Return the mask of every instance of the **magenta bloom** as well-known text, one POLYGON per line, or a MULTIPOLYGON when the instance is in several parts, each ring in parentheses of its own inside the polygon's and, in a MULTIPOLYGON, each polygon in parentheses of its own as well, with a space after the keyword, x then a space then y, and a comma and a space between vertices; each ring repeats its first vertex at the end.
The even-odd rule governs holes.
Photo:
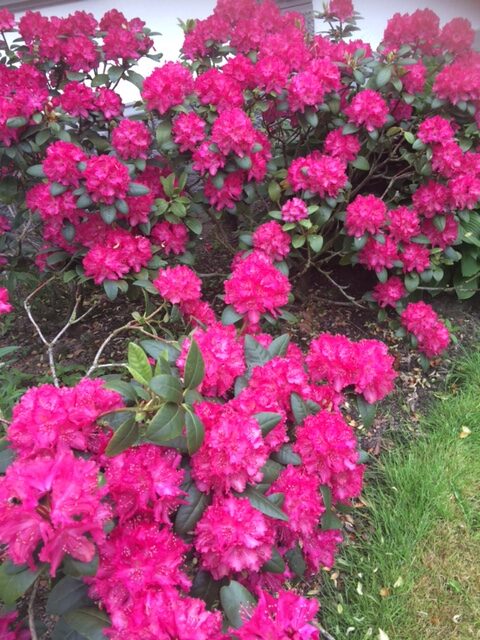
POLYGON ((420 222, 417 212, 405 206, 401 206, 388 211, 389 219, 389 225, 388 229, 391 236, 397 242, 401 241, 408 242, 414 237, 420 234, 420 222))
POLYGON ((181 265, 174 267, 169 267, 159 270, 158 277, 152 282, 162 296, 171 303, 176 304, 200 299, 201 295, 201 281, 195 273, 188 267, 181 265))
POLYGON ((294 191, 307 190, 318 195, 323 198, 328 196, 335 198, 347 182, 346 169, 346 163, 338 158, 327 155, 323 155, 317 151, 314 152, 305 157, 300 157, 292 161, 288 169, 287 178, 294 191))
POLYGON ((66 113, 72 116, 82 118, 88 118, 91 112, 95 107, 95 95, 92 89, 84 84, 79 82, 74 81, 66 84, 60 97, 56 99, 58 103, 66 113))
MULTIPOLYGON (((237 339, 236 331, 233 326, 225 326, 220 323, 213 323, 205 329, 196 329, 193 336, 199 347, 205 364, 205 375, 198 389, 203 395, 216 397, 223 396, 232 388, 236 378, 244 374, 246 368, 243 345, 241 340, 237 339)), ((183 374, 184 367, 187 355, 191 342, 188 338, 183 342, 181 354, 177 360, 177 365, 183 374)))
POLYGON ((289 200, 283 205, 281 210, 282 214, 282 219, 287 222, 295 222, 299 221, 308 217, 308 210, 306 205, 304 201, 296 197, 289 200))
POLYGON ((328 13, 334 15, 338 18, 343 21, 347 20, 353 16, 354 10, 352 0, 330 0, 328 7, 328 13))
POLYGON ((43 163, 43 169, 47 177, 50 181, 59 183, 64 185, 77 187, 81 176, 81 172, 78 168, 78 163, 86 161, 87 158, 83 150, 71 143, 62 141, 56 141, 47 148, 46 157, 43 163))
POLYGON ((8 555, 14 564, 26 563, 34 569, 33 551, 41 544, 39 560, 50 563, 50 575, 54 576, 65 554, 83 562, 91 562, 95 553, 95 544, 100 544, 105 539, 104 526, 111 516, 110 510, 101 500, 106 491, 98 487, 99 469, 95 462, 77 458, 68 450, 61 450, 54 456, 46 454, 25 460, 19 458, 7 468, 6 474, 0 481, 0 543, 8 545, 8 555))
POLYGON ((450 339, 448 330, 444 324, 439 320, 438 316, 431 306, 421 301, 416 303, 410 303, 401 315, 401 321, 404 327, 414 335, 418 342, 418 349, 430 359, 441 354, 448 346, 450 339))
POLYGON ((261 251, 274 261, 281 261, 287 256, 290 251, 290 237, 288 233, 284 231, 279 223, 275 221, 271 221, 263 224, 257 227, 252 236, 254 250, 261 251))
POLYGON ((379 198, 370 194, 366 196, 358 195, 352 202, 348 204, 345 222, 348 235, 359 238, 367 232, 374 235, 381 229, 386 220, 386 207, 384 202, 379 198))
POLYGON ((194 151, 197 145, 205 139, 205 130, 206 124, 204 120, 194 112, 188 113, 180 113, 174 120, 172 126, 172 135, 175 142, 179 147, 181 152, 190 151, 194 151))
POLYGON ((287 303, 290 290, 290 284, 287 277, 277 269, 273 265, 265 254, 254 250, 246 258, 237 260, 230 279, 225 281, 225 302, 233 306, 237 313, 246 314, 249 321, 254 326, 258 325, 261 315, 267 312, 274 316, 278 315, 278 309, 287 303))
POLYGON ((152 141, 151 134, 147 127, 143 122, 124 119, 119 124, 112 132, 112 145, 119 156, 123 159, 128 160, 147 157, 148 150, 152 141))
POLYGON ((373 294, 374 300, 382 307, 386 307, 388 306, 395 307, 397 302, 403 298, 407 293, 403 282, 398 276, 393 276, 384 283, 379 283, 374 287, 373 294))
POLYGON ((151 512, 153 519, 167 525, 171 524, 169 517, 170 513, 182 503, 184 494, 180 487, 184 477, 184 471, 178 467, 182 458, 179 453, 172 449, 163 448, 148 444, 128 449, 122 453, 110 459, 106 468, 106 475, 108 490, 114 502, 115 514, 119 516, 121 523, 141 513, 151 512))
POLYGON ((0 287, 0 315, 2 314, 6 314, 12 311, 13 307, 9 302, 9 296, 8 291, 5 287, 0 287))
POLYGON ((150 234, 150 238, 153 243, 159 245, 165 255, 169 255, 172 253, 175 255, 179 255, 185 252, 189 236, 187 227, 182 223, 171 223, 167 221, 163 221, 154 225, 150 234))
POLYGON ((275 598, 266 592, 262 591, 257 605, 252 613, 247 612, 244 614, 245 622, 240 628, 234 630, 234 635, 240 640, 271 640, 293 638, 297 640, 319 640, 319 630, 310 623, 314 618, 318 609, 318 602, 313 599, 306 599, 292 592, 281 590, 275 598))
POLYGON ((88 160, 84 175, 86 182, 86 187, 92 200, 95 202, 106 204, 113 204, 116 199, 122 199, 126 196, 130 181, 128 170, 126 166, 113 156, 102 155, 92 157, 88 160))
POLYGON ((381 127, 385 124, 389 112, 387 104, 382 96, 377 92, 371 89, 364 89, 355 95, 350 104, 344 111, 350 121, 358 126, 364 126, 368 131, 372 131, 381 127))
POLYGON ((123 110, 123 104, 120 96, 112 90, 105 87, 101 87, 97 91, 95 98, 95 108, 102 113, 105 119, 109 119, 119 117, 123 110))
POLYGON ((424 120, 420 125, 418 129, 417 135, 420 140, 425 143, 438 143, 442 144, 453 140, 454 134, 454 130, 450 121, 440 116, 434 116, 424 120))
POLYGON ((272 550, 272 526, 267 517, 251 506, 249 501, 245 498, 226 497, 222 499, 218 498, 212 505, 207 508, 196 527, 194 544, 197 551, 200 555, 201 566, 211 572, 212 576, 217 580, 245 570, 252 572, 258 571, 265 562, 270 559, 272 550))
POLYGON ((168 62, 162 66, 155 69, 150 76, 145 79, 143 87, 142 96, 150 110, 156 110, 162 115, 170 109, 183 103, 187 95, 193 91, 193 80, 190 71, 179 63, 173 62, 168 62))
POLYGON ((262 479, 261 467, 265 464, 268 455, 258 423, 254 418, 238 412, 228 403, 224 405, 214 405, 206 403, 201 403, 196 406, 197 413, 205 425, 205 439, 201 447, 192 457, 192 476, 200 490, 208 492, 227 493, 231 490, 242 492, 248 483, 254 484, 262 479))
POLYGON ((341 129, 336 129, 329 132, 325 138, 324 147, 325 152, 334 157, 336 157, 345 162, 351 162, 356 158, 361 147, 358 136, 352 134, 344 135, 341 129))

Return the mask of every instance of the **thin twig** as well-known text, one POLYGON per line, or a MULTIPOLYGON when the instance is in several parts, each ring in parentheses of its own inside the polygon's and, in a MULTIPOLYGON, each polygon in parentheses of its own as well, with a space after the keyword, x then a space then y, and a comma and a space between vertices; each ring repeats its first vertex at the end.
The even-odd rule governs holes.
POLYGON ((38 640, 38 637, 36 631, 34 617, 34 607, 36 595, 39 583, 39 578, 37 578, 34 583, 29 601, 28 608, 28 618, 29 628, 31 636, 31 640, 38 640))
POLYGON ((319 273, 323 275, 330 283, 334 285, 349 302, 350 304, 362 309, 365 309, 365 306, 358 302, 353 296, 349 295, 346 291, 347 287, 342 286, 333 279, 328 272, 325 271, 320 268, 314 263, 312 263, 319 273))

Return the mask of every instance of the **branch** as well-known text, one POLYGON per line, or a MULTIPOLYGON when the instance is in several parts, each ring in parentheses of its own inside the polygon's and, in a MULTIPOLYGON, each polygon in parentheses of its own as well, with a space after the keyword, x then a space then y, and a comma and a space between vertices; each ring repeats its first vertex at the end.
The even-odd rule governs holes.
POLYGON ((36 631, 34 619, 34 605, 37 591, 39 583, 39 578, 37 578, 34 583, 29 601, 28 608, 28 618, 29 628, 31 636, 31 640, 38 640, 38 637, 36 631))
POLYGON ((362 309, 365 309, 365 306, 360 303, 352 296, 347 293, 346 290, 348 287, 343 286, 338 283, 331 277, 329 273, 323 270, 314 263, 311 264, 314 266, 320 274, 321 274, 332 284, 337 288, 344 297, 348 300, 350 304, 362 309))

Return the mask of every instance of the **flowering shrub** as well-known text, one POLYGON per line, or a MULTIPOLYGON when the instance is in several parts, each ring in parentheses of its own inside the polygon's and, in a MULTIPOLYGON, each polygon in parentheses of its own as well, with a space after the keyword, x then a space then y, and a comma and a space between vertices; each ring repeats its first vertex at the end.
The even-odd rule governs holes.
MULTIPOLYGON (((3 142, 1 200, 20 204, 15 230, 27 219, 40 222, 42 242, 20 243, 41 268, 66 269, 65 279, 94 280, 112 299, 132 282, 153 294, 157 269, 171 262, 193 264, 193 239, 201 234, 206 214, 221 228, 228 210, 235 215, 240 249, 254 249, 254 257, 246 257, 226 284, 226 297, 236 314, 248 315, 252 330, 258 323, 258 313, 276 317, 278 307, 285 305, 288 288, 260 255, 302 273, 311 268, 322 272, 326 263, 340 255, 343 264, 357 264, 375 273, 379 283, 368 299, 402 313, 410 298, 417 301, 423 291, 455 290, 462 300, 476 293, 480 271, 478 251, 480 180, 478 156, 479 55, 471 49, 474 34, 467 20, 457 18, 440 28, 438 17, 430 10, 392 16, 376 53, 365 41, 347 39, 356 31, 353 3, 333 0, 319 17, 328 21, 331 31, 314 37, 306 33, 303 18, 294 13, 281 14, 272 1, 243 0, 238 5, 222 0, 207 19, 187 23, 181 61, 162 64, 145 80, 132 68, 141 56, 161 57, 152 53, 152 34, 138 18, 130 21, 112 9, 99 21, 82 11, 59 20, 28 11, 17 25, 9 14, 1 24, 4 31, 18 30, 22 41, 11 43, 1 71, 6 91, 0 107, 0 135, 3 142), (123 79, 136 84, 142 99, 133 115, 127 114, 115 89, 123 79), (249 300, 248 281, 261 270, 267 295, 257 310, 249 300), (245 291, 230 289, 245 271, 245 291), (387 293, 386 283, 396 283, 393 297, 387 293)), ((17 233, 5 232, 0 241, 13 269, 17 233)))
MULTIPOLYGON (((179 343, 156 339, 128 345, 128 379, 83 379, 74 387, 57 387, 47 384, 29 389, 18 402, 6 431, 8 463, 0 482, 0 544, 5 545, 5 559, 0 568, 0 597, 11 605, 32 583, 48 573, 54 585, 47 600, 47 613, 60 616, 55 633, 85 633, 94 629, 110 638, 250 638, 257 633, 319 638, 314 619, 319 604, 281 589, 285 582, 332 566, 342 536, 337 507, 360 495, 364 466, 353 429, 346 422, 341 409, 347 398, 356 398, 361 412, 392 391, 394 380, 393 360, 382 343, 372 340, 356 342, 325 333, 312 342, 306 357, 285 335, 275 338, 263 333, 244 333, 250 325, 256 331, 259 317, 247 307, 242 331, 219 323, 209 305, 201 324, 179 343)), ((185 265, 161 270, 155 285, 168 302, 175 303, 194 324, 198 322, 188 304, 202 305, 200 281, 185 265)), ((262 251, 236 257, 237 266, 244 267, 252 257, 282 276, 262 251)), ((12 616, 3 619, 7 629, 23 631, 12 616)), ((236 285, 234 267, 232 291, 246 286, 245 278, 236 285)))

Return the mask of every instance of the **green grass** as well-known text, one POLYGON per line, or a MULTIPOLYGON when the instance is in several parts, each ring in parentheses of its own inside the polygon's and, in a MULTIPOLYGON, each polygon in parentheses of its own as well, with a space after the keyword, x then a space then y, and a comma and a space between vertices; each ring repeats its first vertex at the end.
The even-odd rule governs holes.
POLYGON ((369 470, 364 496, 365 507, 355 511, 356 534, 340 555, 335 571, 325 574, 321 598, 323 626, 338 640, 387 640, 466 640, 480 637, 480 351, 462 361, 446 382, 446 389, 434 403, 421 424, 421 436, 383 456, 369 470))

